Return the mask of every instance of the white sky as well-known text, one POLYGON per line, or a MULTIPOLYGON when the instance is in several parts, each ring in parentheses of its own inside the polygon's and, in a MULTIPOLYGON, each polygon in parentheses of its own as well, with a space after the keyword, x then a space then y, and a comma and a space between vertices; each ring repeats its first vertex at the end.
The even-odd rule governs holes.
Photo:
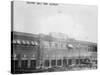
POLYGON ((64 4, 60 4, 57 6, 44 5, 42 4, 43 5, 32 4, 28 4, 25 2, 17 1, 15 2, 14 3, 14 31, 17 31, 31 33, 35 34, 39 33, 43 33, 48 34, 50 32, 61 32, 66 34, 70 37, 81 40, 96 42, 97 42, 97 7, 95 6, 90 6, 76 5, 64 4))

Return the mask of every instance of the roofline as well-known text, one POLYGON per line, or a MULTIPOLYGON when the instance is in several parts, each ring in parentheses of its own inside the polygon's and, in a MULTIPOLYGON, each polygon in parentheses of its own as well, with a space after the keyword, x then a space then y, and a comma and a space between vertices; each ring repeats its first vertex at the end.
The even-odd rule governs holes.
POLYGON ((38 35, 30 33, 22 32, 15 31, 11 31, 12 34, 15 35, 23 36, 34 37, 38 38, 38 35))

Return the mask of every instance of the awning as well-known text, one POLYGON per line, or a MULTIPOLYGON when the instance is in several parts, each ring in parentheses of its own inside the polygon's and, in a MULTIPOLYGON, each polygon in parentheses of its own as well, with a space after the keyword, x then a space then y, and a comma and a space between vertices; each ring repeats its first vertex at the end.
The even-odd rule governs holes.
POLYGON ((72 44, 68 44, 69 49, 70 48, 73 48, 73 45, 72 44))
POLYGON ((18 44, 21 44, 21 41, 20 40, 16 40, 18 44))
POLYGON ((38 42, 37 41, 33 41, 23 40, 17 40, 19 39, 11 41, 14 43, 12 44, 17 44, 15 43, 19 44, 23 44, 26 45, 24 44, 31 45, 38 45, 38 42))
POLYGON ((30 45, 30 43, 27 39, 26 44, 30 45))
POLYGON ((13 54, 13 57, 16 58, 18 56, 15 54, 13 54))
POLYGON ((22 40, 22 44, 26 44, 25 40, 22 40))
POLYGON ((38 44, 35 40, 35 43, 34 41, 35 45, 39 45, 38 44))
POLYGON ((34 41, 31 41, 31 44, 34 45, 35 44, 34 41))
POLYGON ((16 40, 13 40, 13 43, 16 44, 17 43, 16 40))

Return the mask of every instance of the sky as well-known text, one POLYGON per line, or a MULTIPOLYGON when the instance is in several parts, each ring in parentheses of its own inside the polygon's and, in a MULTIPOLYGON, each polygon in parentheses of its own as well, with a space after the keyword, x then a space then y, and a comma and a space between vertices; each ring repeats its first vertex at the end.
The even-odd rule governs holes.
POLYGON ((69 37, 74 38, 80 40, 93 42, 97 42, 97 15, 98 17, 97 12, 97 8, 96 6, 80 5, 65 4, 49 5, 51 4, 45 5, 43 4, 45 3, 41 3, 39 6, 36 2, 35 4, 31 2, 32 3, 28 3, 23 1, 15 1, 14 4, 14 16, 13 14, 14 19, 13 26, 13 30, 16 31, 30 33, 36 34, 40 33, 49 34, 51 32, 63 33, 68 35, 69 37))

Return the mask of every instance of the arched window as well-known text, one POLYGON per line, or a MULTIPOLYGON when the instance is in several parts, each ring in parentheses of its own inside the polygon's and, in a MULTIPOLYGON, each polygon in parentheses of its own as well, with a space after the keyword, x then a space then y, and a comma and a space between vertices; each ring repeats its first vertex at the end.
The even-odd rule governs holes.
POLYGON ((52 59, 54 60, 51 60, 51 66, 54 66, 52 67, 56 66, 56 60, 52 59))
POLYGON ((61 66, 61 59, 57 60, 57 65, 60 66, 61 66))
POLYGON ((54 47, 57 48, 58 46, 58 45, 55 41, 54 43, 54 47))
POLYGON ((61 48, 61 43, 58 42, 56 43, 58 48, 61 48))
POLYGON ((48 41, 44 41, 43 43, 45 48, 49 48, 50 46, 49 47, 49 42, 48 41))
POLYGON ((64 43, 62 43, 60 44, 61 48, 66 48, 66 44, 64 43))
POLYGON ((49 63, 50 65, 49 60, 45 60, 45 65, 44 63, 45 67, 49 67, 49 63))
POLYGON ((52 42, 50 43, 52 48, 55 48, 55 42, 52 42))

